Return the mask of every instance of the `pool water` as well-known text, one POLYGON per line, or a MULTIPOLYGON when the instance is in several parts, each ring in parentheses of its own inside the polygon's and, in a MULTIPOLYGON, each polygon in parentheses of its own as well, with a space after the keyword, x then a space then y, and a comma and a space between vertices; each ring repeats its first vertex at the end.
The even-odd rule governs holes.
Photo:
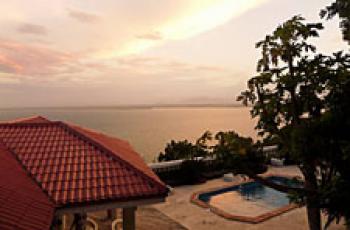
MULTIPOLYGON (((221 189, 207 193, 203 193, 198 196, 199 199, 207 203, 211 206, 218 208, 226 212, 234 215, 245 216, 258 216, 290 204, 290 200, 287 194, 268 187, 261 184, 257 182, 249 182, 243 184, 221 189)), ((275 176, 267 178, 276 183, 290 185, 296 185, 292 180, 282 177, 278 177, 275 176)))

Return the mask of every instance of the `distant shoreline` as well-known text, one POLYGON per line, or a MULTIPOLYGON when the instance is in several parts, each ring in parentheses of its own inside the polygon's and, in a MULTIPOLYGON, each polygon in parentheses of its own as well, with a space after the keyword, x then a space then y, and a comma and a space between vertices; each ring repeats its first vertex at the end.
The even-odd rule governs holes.
POLYGON ((99 106, 55 106, 21 107, 4 107, 0 108, 0 110, 10 110, 25 109, 23 110, 29 109, 27 110, 34 109, 77 109, 75 110, 84 109, 129 109, 164 109, 185 108, 199 108, 197 109, 204 108, 238 108, 247 107, 239 104, 159 104, 155 104, 153 105, 121 105, 99 106))

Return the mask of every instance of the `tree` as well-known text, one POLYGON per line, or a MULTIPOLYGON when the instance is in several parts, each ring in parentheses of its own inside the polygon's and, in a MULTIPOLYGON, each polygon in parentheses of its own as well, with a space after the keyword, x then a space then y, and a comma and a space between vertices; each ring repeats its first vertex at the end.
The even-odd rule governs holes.
POLYGON ((196 149, 194 145, 190 142, 188 140, 178 141, 171 140, 171 142, 167 144, 165 150, 159 154, 158 159, 159 162, 166 161, 176 160, 185 159, 190 159, 196 156, 196 149))
POLYGON ((163 179, 170 178, 170 180, 176 181, 181 184, 190 184, 201 183, 205 181, 205 179, 202 174, 205 169, 205 164, 203 161, 204 157, 208 156, 211 147, 206 143, 211 140, 212 140, 212 136, 211 132, 207 131, 202 134, 200 138, 198 138, 195 144, 193 144, 187 140, 180 141, 176 141, 172 140, 171 142, 167 144, 165 150, 159 154, 158 159, 159 162, 177 160, 184 160, 181 164, 180 169, 177 171, 175 176, 174 173, 166 174, 162 175, 163 179))
POLYGON ((206 131, 196 140, 196 144, 195 145, 197 149, 197 156, 203 157, 208 156, 210 155, 212 147, 208 145, 208 142, 212 141, 213 139, 212 133, 210 131, 206 131))
POLYGON ((226 132, 218 132, 215 136, 217 143, 213 148, 213 154, 218 162, 222 164, 224 168, 231 171, 236 174, 247 172, 248 170, 252 170, 255 173, 261 173, 265 172, 267 168, 265 164, 266 163, 260 148, 254 144, 253 139, 248 137, 243 137, 233 131, 226 132))
MULTIPOLYGON (((336 139, 332 138, 325 140, 326 142, 331 140, 332 143, 337 143, 338 145, 336 149, 339 151, 343 151, 342 157, 338 159, 334 171, 337 171, 337 175, 336 180, 329 184, 329 188, 323 190, 323 200, 327 201, 323 206, 325 211, 328 213, 328 224, 335 219, 339 220, 341 217, 345 217, 348 227, 350 226, 350 215, 349 211, 350 199, 346 191, 349 191, 350 187, 350 173, 347 168, 350 163, 349 142, 348 131, 350 127, 350 122, 348 117, 350 105, 348 98, 350 98, 350 89, 349 76, 347 79, 342 82, 345 84, 340 84, 338 88, 332 96, 333 102, 332 100, 331 108, 333 116, 329 116, 329 119, 335 128, 337 134, 336 139)), ((348 41, 350 45, 350 0, 337 0, 320 12, 321 18, 331 19, 338 15, 340 20, 340 25, 343 35, 343 39, 348 41)))
POLYGON ((208 145, 208 141, 212 141, 212 135, 210 131, 207 131, 202 134, 200 138, 199 137, 194 145, 190 141, 186 140, 178 141, 171 140, 171 142, 166 145, 164 152, 159 153, 158 158, 158 162, 167 161, 184 159, 187 160, 193 160, 198 157, 206 157, 209 153, 211 147, 208 145))
POLYGON ((332 88, 328 97, 328 103, 329 109, 325 114, 322 121, 322 137, 320 151, 327 151, 329 157, 328 161, 332 161, 333 180, 326 183, 325 184, 320 192, 321 196, 321 208, 327 213, 328 219, 326 225, 329 225, 332 221, 344 218, 349 228, 350 226, 350 198, 348 192, 350 189, 350 172, 349 168, 350 162, 350 138, 349 134, 350 124, 350 119, 349 115, 350 111, 350 74, 349 70, 350 66, 350 59, 348 56, 346 66, 339 66, 333 77, 336 79, 330 87, 332 88))
MULTIPOLYGON (((316 53, 316 47, 308 43, 308 38, 318 37, 318 31, 324 28, 321 23, 303 23, 304 19, 299 16, 295 16, 279 26, 271 35, 267 35, 265 39, 257 43, 256 47, 261 49, 262 56, 257 65, 258 75, 248 80, 248 90, 242 92, 238 99, 246 105, 251 102, 253 106, 251 112, 252 117, 258 117, 258 122, 256 128, 265 140, 277 140, 284 151, 291 153, 291 157, 298 165, 304 176, 305 181, 303 189, 294 190, 306 204, 309 226, 310 230, 321 230, 320 209, 326 207, 321 198, 328 182, 334 181, 337 174, 334 170, 335 163, 332 154, 335 152, 329 151, 329 142, 324 142, 326 135, 326 118, 331 111, 332 102, 331 98, 337 86, 344 81, 345 72, 345 80, 349 78, 348 56, 341 53, 337 53, 329 57, 316 53)), ((254 175, 250 175, 262 181, 264 180, 254 175)), ((343 153, 335 158, 340 159, 343 153)))
POLYGON ((340 20, 340 28, 342 29, 343 35, 344 40, 347 40, 350 45, 350 0, 337 0, 334 2, 325 8, 326 9, 321 10, 320 14, 321 18, 331 19, 337 15, 339 16, 340 20))

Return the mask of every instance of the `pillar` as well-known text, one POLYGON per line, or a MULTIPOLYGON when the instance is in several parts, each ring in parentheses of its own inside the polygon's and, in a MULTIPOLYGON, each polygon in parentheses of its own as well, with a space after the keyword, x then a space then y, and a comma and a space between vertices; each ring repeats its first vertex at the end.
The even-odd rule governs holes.
POLYGON ((82 230, 84 229, 87 217, 87 215, 85 213, 81 214, 80 213, 76 213, 75 215, 74 213, 74 217, 75 229, 78 230, 82 230))
POLYGON ((135 226, 136 226, 135 222, 135 217, 136 207, 129 207, 127 208, 123 208, 123 230, 135 230, 135 226))
POLYGON ((52 224, 50 229, 53 230, 65 230, 66 222, 65 214, 60 214, 62 215, 55 214, 52 224))
POLYGON ((60 228, 61 230, 65 230, 66 228, 66 215, 63 214, 61 217, 61 227, 60 228))
POLYGON ((107 217, 109 220, 113 220, 117 218, 117 216, 116 209, 108 209, 107 212, 107 217))

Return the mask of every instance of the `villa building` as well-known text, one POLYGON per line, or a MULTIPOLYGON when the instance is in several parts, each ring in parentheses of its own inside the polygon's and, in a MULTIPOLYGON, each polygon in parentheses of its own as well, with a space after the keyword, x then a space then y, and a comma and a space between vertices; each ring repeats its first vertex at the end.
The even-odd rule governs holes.
POLYGON ((144 162, 128 143, 122 140, 71 124, 57 121, 51 121, 41 117, 36 117, 14 121, 0 123, 0 229, 23 229, 28 230, 63 229, 71 227, 65 225, 65 216, 71 216, 80 217, 75 219, 78 229, 89 212, 122 209, 122 225, 124 230, 135 229, 135 211, 138 206, 163 202, 168 194, 168 189, 144 162))

